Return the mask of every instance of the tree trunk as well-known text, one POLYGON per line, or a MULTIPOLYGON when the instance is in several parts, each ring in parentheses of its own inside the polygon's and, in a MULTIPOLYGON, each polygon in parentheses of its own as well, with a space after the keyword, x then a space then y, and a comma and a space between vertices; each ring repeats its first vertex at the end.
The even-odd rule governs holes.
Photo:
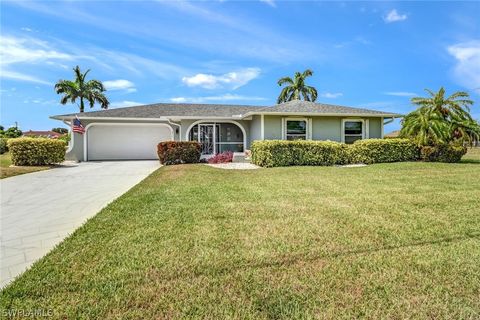
POLYGON ((84 104, 83 97, 81 97, 80 100, 80 113, 83 113, 84 111, 84 104))

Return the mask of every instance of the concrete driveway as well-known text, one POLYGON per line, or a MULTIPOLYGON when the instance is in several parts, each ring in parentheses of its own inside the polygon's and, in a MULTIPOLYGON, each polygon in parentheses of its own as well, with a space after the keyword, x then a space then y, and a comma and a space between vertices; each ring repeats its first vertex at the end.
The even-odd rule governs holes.
POLYGON ((0 181, 1 189, 1 257, 0 261, 1 273, 0 287, 3 287, 39 259, 101 209, 135 185, 160 166, 158 161, 124 161, 110 162, 91 162, 81 163, 4 179, 0 181))

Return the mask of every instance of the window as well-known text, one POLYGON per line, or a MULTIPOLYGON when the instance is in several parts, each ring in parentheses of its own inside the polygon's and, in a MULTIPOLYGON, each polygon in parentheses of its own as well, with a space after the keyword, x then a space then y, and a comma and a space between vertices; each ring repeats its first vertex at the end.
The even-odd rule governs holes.
POLYGON ((285 136, 286 140, 306 140, 307 138, 307 121, 305 120, 286 120, 286 132, 285 136))
POLYGON ((344 142, 348 144, 354 143, 357 140, 363 139, 363 121, 359 120, 350 120, 348 121, 344 121, 344 142))

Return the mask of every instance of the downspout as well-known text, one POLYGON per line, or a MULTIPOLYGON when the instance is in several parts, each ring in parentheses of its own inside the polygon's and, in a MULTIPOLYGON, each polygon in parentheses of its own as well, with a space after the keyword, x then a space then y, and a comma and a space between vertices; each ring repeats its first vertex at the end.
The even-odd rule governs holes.
POLYGON ((384 121, 384 118, 382 118, 381 135, 382 140, 384 137, 384 126, 387 124, 392 123, 395 119, 395 117, 391 117, 393 118, 388 119, 390 120, 384 121))
POLYGON ((66 154, 70 153, 73 149, 74 145, 74 134, 72 130, 72 126, 71 122, 65 121, 67 120, 62 120, 62 122, 68 126, 69 126, 70 142, 69 140, 67 151, 66 149, 66 154))
POLYGON ((393 122, 395 118, 393 117, 383 123, 385 125, 393 122))
POLYGON ((178 127, 179 131, 179 141, 182 141, 182 138, 181 125, 178 124, 173 122, 169 119, 168 118, 160 117, 160 120, 163 120, 167 122, 168 124, 173 125, 178 127))

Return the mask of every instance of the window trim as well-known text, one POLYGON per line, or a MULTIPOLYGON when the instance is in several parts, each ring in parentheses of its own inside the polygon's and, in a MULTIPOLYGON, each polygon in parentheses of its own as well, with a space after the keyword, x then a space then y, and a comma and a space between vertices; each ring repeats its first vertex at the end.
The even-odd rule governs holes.
POLYGON ((342 119, 341 139, 341 143, 345 143, 345 137, 348 136, 354 136, 359 137, 360 135, 362 140, 365 139, 365 119, 353 119, 345 118, 347 119, 342 119), (362 131, 361 135, 357 134, 345 134, 345 126, 346 122, 358 122, 362 123, 362 131))
MULTIPOLYGON (((287 140, 287 122, 290 121, 305 121, 306 125, 305 136, 305 140, 311 140, 311 133, 310 135, 311 130, 310 129, 311 125, 309 119, 310 118, 283 118, 282 125, 282 136, 283 140, 287 140)), ((303 136, 303 134, 301 135, 297 135, 299 136, 303 136)))

